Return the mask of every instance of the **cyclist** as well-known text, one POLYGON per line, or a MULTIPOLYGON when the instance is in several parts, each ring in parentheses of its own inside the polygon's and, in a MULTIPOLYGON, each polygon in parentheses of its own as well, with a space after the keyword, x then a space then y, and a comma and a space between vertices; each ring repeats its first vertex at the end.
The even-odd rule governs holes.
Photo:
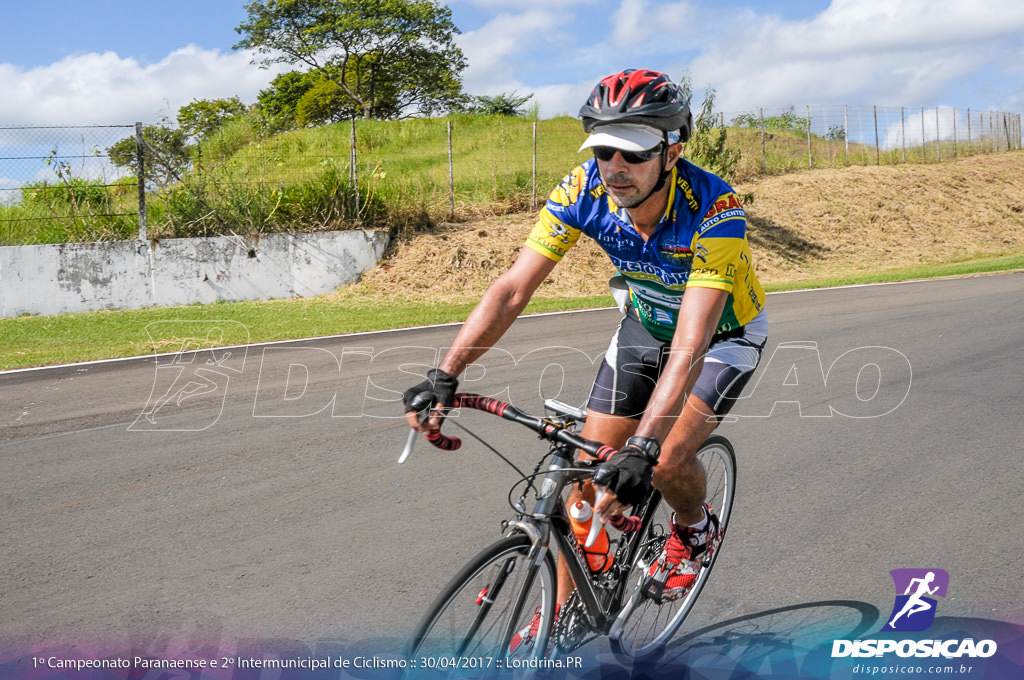
MULTIPOLYGON (((588 416, 582 435, 618 449, 618 453, 599 466, 594 481, 609 490, 595 505, 596 512, 612 519, 643 498, 652 482, 674 511, 674 529, 659 560, 649 568, 647 593, 663 602, 684 596, 694 579, 703 555, 718 548, 718 522, 704 502, 705 478, 695 452, 729 410, 760 360, 767 334, 764 293, 752 267, 745 214, 733 189, 724 180, 682 159, 682 145, 691 135, 692 117, 686 92, 661 72, 628 70, 601 79, 579 112, 587 137, 580 149, 592 149, 594 157, 573 170, 552 193, 512 268, 492 283, 437 368, 404 394, 409 426, 428 433, 440 428, 439 410, 422 424, 408 407, 412 397, 429 390, 436 407, 452 406, 460 372, 495 344, 522 311, 540 283, 583 233, 597 240, 619 271, 611 282, 624 313, 598 371, 587 406, 588 416)), ((572 580, 560 577, 558 602, 567 600, 572 580)), ((594 503, 593 487, 580 491, 570 502, 582 495, 594 503)))

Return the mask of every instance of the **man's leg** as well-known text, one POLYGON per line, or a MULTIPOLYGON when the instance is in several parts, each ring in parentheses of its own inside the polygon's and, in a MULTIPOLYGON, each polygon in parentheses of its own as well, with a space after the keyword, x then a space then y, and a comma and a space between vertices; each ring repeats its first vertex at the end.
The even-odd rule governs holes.
POLYGON ((696 457, 696 453, 701 444, 711 435, 718 425, 718 419, 712 415, 712 409, 697 396, 691 394, 682 412, 662 446, 660 460, 654 469, 653 484, 661 493, 666 503, 676 511, 677 525, 684 526, 700 522, 704 518, 703 504, 705 500, 705 470, 696 457))

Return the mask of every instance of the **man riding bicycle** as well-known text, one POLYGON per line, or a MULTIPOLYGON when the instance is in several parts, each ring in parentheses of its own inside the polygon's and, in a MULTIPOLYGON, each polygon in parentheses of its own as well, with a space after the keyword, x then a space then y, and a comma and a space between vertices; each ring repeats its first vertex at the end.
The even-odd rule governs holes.
MULTIPOLYGON (((404 395, 409 426, 428 433, 439 429, 443 407, 453 405, 458 374, 496 343, 523 310, 536 289, 583 233, 597 240, 619 270, 611 284, 625 312, 601 364, 589 398, 583 436, 620 450, 596 471, 593 482, 610 491, 595 502, 596 512, 613 518, 644 498, 652 482, 675 512, 673 531, 659 560, 649 568, 647 593, 660 600, 677 600, 689 590, 704 555, 718 548, 718 522, 705 504, 705 476, 695 452, 731 408, 759 362, 768 335, 764 292, 755 274, 746 235, 746 216, 733 190, 724 180, 682 159, 682 144, 691 137, 692 119, 687 93, 664 74, 645 70, 627 70, 601 80, 579 112, 587 138, 580 149, 591 148, 595 157, 573 170, 551 194, 514 265, 490 285, 438 367, 404 395), (432 391, 433 415, 422 424, 408 404, 423 391, 432 391)), ((559 603, 564 603, 571 592, 571 578, 559 578, 559 603)), ((569 499, 595 501, 595 489, 589 485, 569 499)))

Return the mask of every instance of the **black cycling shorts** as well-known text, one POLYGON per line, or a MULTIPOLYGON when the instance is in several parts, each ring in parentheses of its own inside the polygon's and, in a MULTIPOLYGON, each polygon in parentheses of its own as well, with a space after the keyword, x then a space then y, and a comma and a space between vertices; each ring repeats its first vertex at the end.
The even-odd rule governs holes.
MULTIPOLYGON (((655 339, 640 322, 632 308, 627 308, 627 312, 611 342, 600 367, 586 407, 600 413, 627 417, 640 420, 669 355, 670 343, 655 339)), ((762 355, 767 335, 754 331, 766 331, 767 324, 762 314, 756 321, 736 331, 714 337, 705 356, 702 371, 693 389, 693 394, 705 402, 715 415, 722 416, 729 412, 752 375, 762 355)))

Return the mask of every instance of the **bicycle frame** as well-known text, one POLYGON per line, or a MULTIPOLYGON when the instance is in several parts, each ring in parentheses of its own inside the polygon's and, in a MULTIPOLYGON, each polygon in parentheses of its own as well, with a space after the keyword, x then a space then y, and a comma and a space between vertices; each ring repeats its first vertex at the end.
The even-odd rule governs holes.
MULTIPOLYGON (((513 531, 520 531, 527 535, 534 547, 531 553, 530 571, 534 572, 540 564, 553 536, 559 552, 563 557, 582 603, 589 628, 601 634, 608 634, 616 622, 627 610, 618 606, 623 592, 628 586, 624 576, 615 579, 615 589, 602 594, 595 585, 589 566, 578 548, 578 541, 571 528, 562 497, 574 470, 587 471, 575 464, 574 447, 556 443, 551 448, 552 458, 545 475, 548 488, 543 490, 531 513, 522 519, 510 521, 507 526, 513 531)), ((629 568, 642 544, 643 529, 632 534, 616 552, 616 569, 629 568)), ((656 491, 652 491, 641 507, 639 515, 643 521, 642 527, 646 528, 659 498, 656 491)))

